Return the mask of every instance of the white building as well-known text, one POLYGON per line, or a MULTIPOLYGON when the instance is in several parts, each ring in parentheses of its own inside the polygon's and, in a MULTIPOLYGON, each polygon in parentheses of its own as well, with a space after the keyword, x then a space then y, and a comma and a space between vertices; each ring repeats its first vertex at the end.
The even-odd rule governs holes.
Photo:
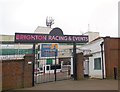
MULTIPOLYGON (((101 52, 101 48, 100 44, 104 41, 103 38, 99 38, 86 44, 81 47, 80 49, 86 50, 90 50, 90 53, 88 53, 92 55, 92 56, 85 58, 84 65, 84 74, 87 75, 92 78, 102 78, 102 63, 101 52)), ((103 50, 103 55, 104 69, 105 71, 105 64, 104 51, 104 47, 103 50)), ((105 73, 106 74, 104 70, 104 77, 106 76, 105 73)))
POLYGON ((90 42, 99 37, 100 37, 99 34, 99 32, 95 32, 89 31, 85 33, 84 34, 84 35, 88 35, 89 37, 89 42, 90 42))

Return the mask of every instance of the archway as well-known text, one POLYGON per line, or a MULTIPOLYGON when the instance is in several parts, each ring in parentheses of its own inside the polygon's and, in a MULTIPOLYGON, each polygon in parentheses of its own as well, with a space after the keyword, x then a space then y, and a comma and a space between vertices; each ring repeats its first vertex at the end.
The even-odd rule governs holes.
MULTIPOLYGON (((36 44, 41 43, 72 43, 73 45, 73 54, 72 52, 73 58, 73 77, 75 81, 77 79, 76 64, 76 43, 87 43, 88 41, 88 36, 86 35, 63 35, 63 33, 61 29, 59 28, 53 28, 49 34, 43 34, 27 33, 15 33, 15 43, 29 43, 33 44, 33 52, 34 56, 33 67, 33 87, 34 85, 34 78, 35 80, 34 76, 35 70, 34 71, 35 63, 35 48, 36 44)), ((57 64, 57 45, 51 45, 51 47, 49 48, 54 49, 53 53, 54 61, 54 65, 49 62, 51 62, 53 61, 49 58, 47 58, 47 64, 46 64, 39 69, 43 70, 42 73, 44 73, 40 75, 42 75, 43 79, 41 80, 45 79, 46 80, 46 77, 45 77, 46 75, 46 74, 50 75, 51 71, 54 75, 52 75, 53 77, 53 81, 56 81, 57 79, 57 72, 58 68, 62 68, 58 65, 57 64), (52 69, 53 71, 50 70, 52 69), (45 75, 45 76, 43 76, 43 75, 45 75), (48 70, 50 71, 47 71, 48 70)), ((50 77, 47 77, 47 79, 48 79, 52 76, 48 76, 50 77)), ((42 55, 43 53, 41 49, 42 55)), ((49 57, 51 54, 48 55, 49 57)), ((47 54, 45 54, 46 56, 47 56, 47 54)), ((69 72, 68 70, 67 74, 69 72)), ((43 82, 47 82, 45 81, 43 81, 43 82)), ((51 81, 50 79, 49 81, 51 81)))

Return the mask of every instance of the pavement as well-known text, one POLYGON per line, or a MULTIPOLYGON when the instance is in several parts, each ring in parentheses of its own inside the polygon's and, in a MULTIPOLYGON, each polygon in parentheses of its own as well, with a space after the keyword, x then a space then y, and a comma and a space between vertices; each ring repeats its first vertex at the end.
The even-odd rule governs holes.
POLYGON ((118 90, 118 80, 108 80, 104 79, 106 80, 94 79, 87 79, 81 80, 77 81, 79 80, 75 80, 69 79, 71 80, 65 80, 53 82, 44 83, 40 84, 36 84, 34 87, 28 88, 16 89, 19 90, 118 90))

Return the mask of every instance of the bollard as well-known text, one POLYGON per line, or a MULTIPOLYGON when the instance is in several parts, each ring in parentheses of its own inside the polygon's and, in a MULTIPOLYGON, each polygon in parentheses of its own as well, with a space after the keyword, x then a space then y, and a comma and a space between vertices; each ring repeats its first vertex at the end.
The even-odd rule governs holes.
POLYGON ((114 78, 116 81, 117 77, 117 69, 118 68, 114 67, 114 78))

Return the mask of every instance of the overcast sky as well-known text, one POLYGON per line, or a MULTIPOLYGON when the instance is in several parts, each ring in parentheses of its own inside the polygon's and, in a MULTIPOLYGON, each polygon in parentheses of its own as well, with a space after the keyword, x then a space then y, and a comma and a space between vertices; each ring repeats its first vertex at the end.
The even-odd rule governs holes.
POLYGON ((38 26, 45 26, 46 28, 46 18, 47 16, 51 16, 54 20, 55 23, 54 24, 52 27, 52 28, 56 27, 60 27, 63 31, 64 34, 69 35, 79 35, 88 31, 88 24, 90 25, 89 27, 89 31, 98 32, 100 32, 100 36, 108 36, 117 37, 118 35, 118 1, 120 0, 0 0, 0 28, 1 32, 0 34, 9 34, 14 35, 16 31, 17 32, 28 33, 33 33, 38 26))

